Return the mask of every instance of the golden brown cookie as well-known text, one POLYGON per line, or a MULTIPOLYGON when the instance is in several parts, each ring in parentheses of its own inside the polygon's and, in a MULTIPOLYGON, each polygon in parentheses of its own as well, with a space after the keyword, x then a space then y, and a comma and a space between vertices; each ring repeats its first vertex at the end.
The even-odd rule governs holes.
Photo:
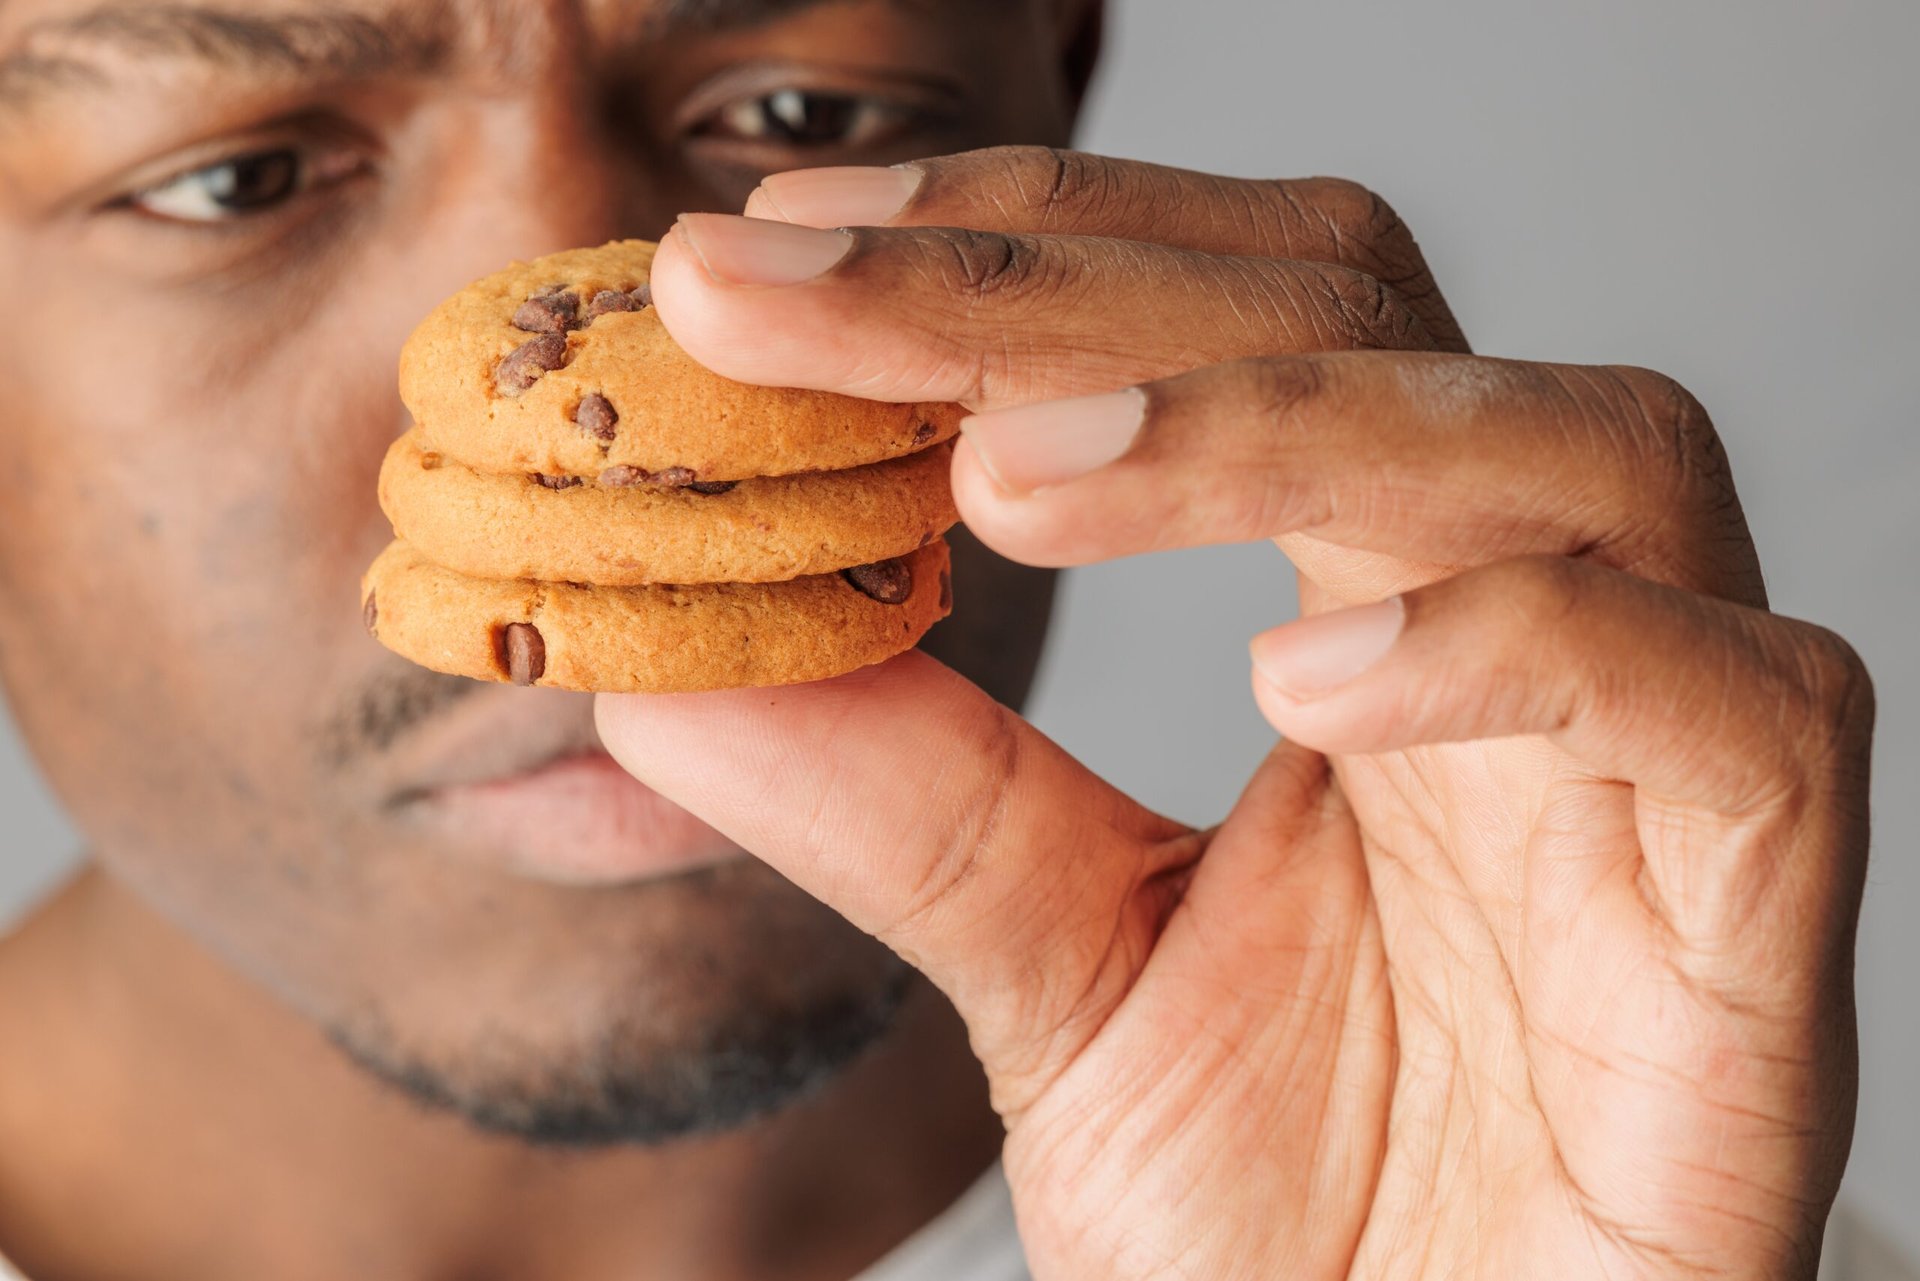
POLYGON ((644 289, 655 248, 649 241, 622 241, 519 263, 462 290, 435 309, 406 343, 400 365, 401 396, 420 428, 422 447, 483 472, 587 476, 620 466, 713 482, 855 467, 901 456, 953 435, 963 411, 951 404, 883 404, 812 391, 752 387, 722 378, 698 365, 668 336, 644 289))
POLYGON ((404 434, 390 449, 380 476, 380 501, 397 535, 429 560, 467 575, 626 586, 650 583, 773 582, 898 557, 944 533, 957 519, 948 476, 951 446, 938 445, 903 458, 853 469, 742 480, 713 493, 682 485, 604 484, 597 480, 484 473, 421 451, 417 431, 404 434))
POLYGON ((448 674, 585 691, 675 692, 796 683, 840 675, 906 651, 951 608, 948 547, 940 540, 891 562, 781 583, 612 588, 466 577, 434 564, 398 540, 375 561, 362 583, 363 618, 379 641, 416 663, 448 674))

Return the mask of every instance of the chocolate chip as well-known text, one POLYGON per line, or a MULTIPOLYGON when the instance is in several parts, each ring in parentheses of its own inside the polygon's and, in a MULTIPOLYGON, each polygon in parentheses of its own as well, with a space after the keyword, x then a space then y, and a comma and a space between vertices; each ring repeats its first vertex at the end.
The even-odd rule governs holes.
POLYGON ((657 472, 650 472, 633 465, 620 465, 604 470, 599 477, 599 484, 610 487, 625 487, 648 486, 662 488, 689 488, 697 484, 697 474, 691 469, 679 466, 668 467, 657 472))
POLYGON ((904 603, 912 594, 912 577, 910 569, 903 560, 895 559, 844 569, 842 574, 850 584, 875 601, 890 605, 904 603))
POLYGON ((711 482, 693 481, 688 484, 686 488, 703 495, 716 495, 728 492, 736 487, 738 481, 723 481, 711 482))
POLYGON ((608 312, 630 312, 639 310, 641 305, 626 293, 613 290, 601 290, 594 295, 588 304, 586 317, 589 322, 608 312))
POLYGON ((565 490, 580 486, 584 483, 583 478, 575 476, 557 476, 539 473, 532 473, 532 479, 538 484, 551 490, 565 490))
POLYGON ((648 484, 649 474, 643 469, 629 465, 619 465, 602 471, 598 478, 598 484, 608 487, 626 487, 648 484))
POLYGON ((378 611, 375 592, 370 591, 363 604, 363 623, 369 634, 377 636, 376 626, 378 617, 378 611))
POLYGON ((525 686, 535 684, 545 672, 546 650, 543 637, 536 627, 529 623, 512 623, 496 631, 494 639, 497 662, 514 684, 525 686))
POLYGON ((562 333, 580 327, 579 309, 580 301, 576 293, 565 289, 555 292, 540 292, 530 297, 517 308, 512 318, 513 326, 524 331, 539 333, 562 333))
POLYGON ((568 348, 565 336, 559 333, 544 333, 522 344, 502 360, 496 370, 496 384, 502 395, 517 396, 535 383, 543 373, 561 368, 568 362, 568 348))
POLYGON ((590 393, 583 397, 574 414, 574 423, 592 437, 603 442, 614 441, 619 416, 607 398, 599 393, 590 393))
POLYGON ((939 575, 939 595, 938 608, 944 611, 950 609, 952 604, 951 577, 950 571, 943 569, 939 575))
POLYGON ((915 447, 923 446, 931 441, 937 430, 936 426, 931 422, 921 422, 916 427, 912 442, 915 447))
POLYGON ((639 308, 649 307, 653 304, 650 282, 644 282, 631 291, 629 296, 639 308))

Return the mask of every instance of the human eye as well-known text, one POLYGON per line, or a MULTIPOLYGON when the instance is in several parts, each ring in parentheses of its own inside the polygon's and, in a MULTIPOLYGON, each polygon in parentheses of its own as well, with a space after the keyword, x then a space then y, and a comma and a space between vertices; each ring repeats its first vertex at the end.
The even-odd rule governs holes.
POLYGON ((69 214, 89 251, 151 280, 233 283, 270 276, 284 268, 317 262, 343 230, 379 206, 375 198, 391 167, 378 131, 333 111, 306 110, 152 150, 143 161, 112 166, 104 176, 79 184, 56 207, 69 214))
POLYGON ((855 149, 885 146, 910 132, 922 122, 924 113, 912 106, 873 95, 837 91, 784 88, 726 103, 695 126, 693 136, 798 149, 813 148, 855 149))
POLYGON ((109 204, 150 217, 183 224, 224 223, 271 213, 355 176, 367 168, 364 156, 350 148, 279 143, 240 150, 169 174, 133 190, 109 204))

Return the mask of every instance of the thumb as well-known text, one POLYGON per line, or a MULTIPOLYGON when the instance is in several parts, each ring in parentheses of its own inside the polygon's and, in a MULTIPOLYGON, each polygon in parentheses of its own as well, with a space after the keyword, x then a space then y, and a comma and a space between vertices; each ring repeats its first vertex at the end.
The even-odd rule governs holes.
POLYGON ((1191 830, 1152 814, 1094 775, 1045 736, 962 677, 923 654, 914 652, 836 680, 787 687, 670 695, 602 695, 597 702, 598 729, 608 750, 629 772, 742 845, 921 969, 955 1004, 994 1083, 996 1105, 1010 1118, 1072 1061, 1136 979, 1172 899, 1171 871, 1192 862, 1200 840, 1191 830))

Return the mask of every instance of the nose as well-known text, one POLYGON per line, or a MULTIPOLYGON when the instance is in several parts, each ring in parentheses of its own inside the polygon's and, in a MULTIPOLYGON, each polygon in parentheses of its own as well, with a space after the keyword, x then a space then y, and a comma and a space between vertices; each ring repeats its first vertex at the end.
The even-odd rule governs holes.
MULTIPOLYGON (((672 181, 645 152, 606 126, 605 71, 595 50, 603 45, 581 21, 579 0, 514 0, 507 12, 515 25, 510 49, 495 30, 474 33, 475 45, 409 118, 406 132, 397 134, 389 169, 389 195, 357 268, 353 327, 358 348, 379 372, 367 387, 377 389, 389 412, 354 416, 365 423, 369 467, 408 420, 394 390, 393 363, 409 332, 437 305, 471 282, 517 261, 628 236, 658 237, 671 218, 672 181)), ((370 525, 385 528, 374 511, 370 525)))
POLYGON ((625 207, 639 176, 621 171, 623 161, 592 125, 582 104, 564 100, 516 98, 476 104, 470 120, 443 141, 442 179, 429 198, 436 211, 437 236, 449 256, 467 260, 469 277, 496 270, 510 260, 530 258, 569 247, 601 243, 632 231, 625 207))

